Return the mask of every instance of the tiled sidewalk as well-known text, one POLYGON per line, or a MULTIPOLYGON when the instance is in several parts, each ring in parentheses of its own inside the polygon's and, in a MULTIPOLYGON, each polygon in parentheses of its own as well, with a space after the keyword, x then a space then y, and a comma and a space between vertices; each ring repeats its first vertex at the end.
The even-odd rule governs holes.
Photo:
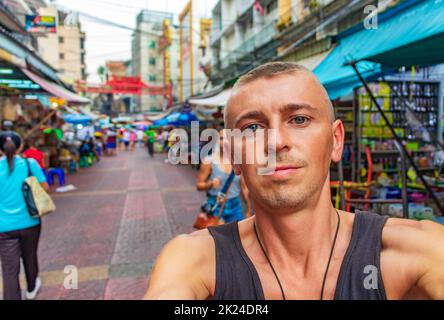
POLYGON ((78 191, 60 194, 52 193, 58 211, 43 218, 42 233, 39 249, 39 260, 43 287, 37 299, 141 299, 146 291, 147 280, 152 266, 163 245, 177 234, 193 231, 191 225, 206 195, 195 190, 196 171, 187 166, 175 166, 164 163, 164 155, 156 155, 154 159, 150 159, 143 148, 133 152, 120 152, 117 157, 103 157, 101 161, 91 168, 83 169, 78 173, 67 177, 67 182, 76 186, 78 191), (66 290, 63 285, 66 275, 63 269, 69 265, 77 266, 79 273, 79 282, 78 289, 66 290))

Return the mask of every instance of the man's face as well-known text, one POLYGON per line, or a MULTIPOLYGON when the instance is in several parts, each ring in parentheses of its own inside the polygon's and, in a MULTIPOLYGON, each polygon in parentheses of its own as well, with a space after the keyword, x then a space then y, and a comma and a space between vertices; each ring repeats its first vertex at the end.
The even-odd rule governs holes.
MULTIPOLYGON (((257 163, 251 164, 242 163, 234 166, 237 174, 242 174, 250 190, 253 201, 270 210, 278 209, 282 212, 294 210, 306 206, 312 201, 317 201, 322 189, 328 187, 329 167, 331 161, 339 161, 342 154, 344 130, 340 121, 333 122, 333 116, 327 94, 314 76, 306 71, 297 73, 280 75, 270 78, 257 79, 235 90, 227 106, 226 124, 228 129, 239 129, 243 132, 264 129, 266 137, 269 129, 274 129, 276 140, 273 150, 276 155, 276 168, 266 175, 259 175, 257 168, 266 166, 257 163)), ((244 160, 246 151, 245 142, 241 147, 244 160)), ((265 149, 267 153, 267 139, 265 149)))

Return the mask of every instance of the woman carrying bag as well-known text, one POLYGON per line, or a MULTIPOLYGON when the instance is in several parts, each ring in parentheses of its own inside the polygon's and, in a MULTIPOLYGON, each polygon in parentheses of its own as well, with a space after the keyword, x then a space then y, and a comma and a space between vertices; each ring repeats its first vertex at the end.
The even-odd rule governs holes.
POLYGON ((0 232, 0 258, 2 266, 3 282, 3 299, 8 300, 21 300, 21 292, 19 280, 20 266, 20 258, 22 258, 26 276, 27 285, 26 298, 31 299, 35 298, 41 286, 41 282, 38 276, 38 266, 37 251, 41 228, 40 218, 31 217, 22 189, 25 181, 30 175, 34 176, 44 189, 49 190, 44 173, 34 159, 24 159, 18 155, 22 147, 22 140, 19 135, 14 132, 2 132, 0 136, 0 232))
POLYGON ((202 207, 202 211, 206 213, 212 212, 217 218, 221 218, 226 223, 243 219, 242 206, 240 196, 242 196, 247 207, 246 217, 251 216, 250 202, 248 196, 248 190, 241 176, 236 176, 229 178, 232 171, 232 166, 228 163, 224 163, 223 158, 223 149, 224 137, 223 132, 220 132, 220 136, 219 145, 214 149, 220 152, 216 152, 207 159, 201 163, 196 186, 198 190, 207 192, 207 201, 202 207), (228 189, 224 195, 224 199, 218 199, 224 186, 228 189), (228 179, 228 185, 226 183, 228 179))

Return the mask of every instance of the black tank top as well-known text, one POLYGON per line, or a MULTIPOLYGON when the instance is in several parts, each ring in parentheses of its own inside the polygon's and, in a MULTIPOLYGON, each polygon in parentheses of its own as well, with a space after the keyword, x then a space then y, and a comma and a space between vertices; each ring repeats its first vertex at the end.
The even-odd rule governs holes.
MULTIPOLYGON (((356 212, 351 239, 339 272, 334 299, 339 300, 386 300, 386 295, 380 269, 380 258, 382 231, 388 217, 366 212, 356 212)), ((216 261, 216 278, 215 291, 213 299, 218 300, 265 300, 263 291, 258 274, 252 262, 242 246, 237 221, 231 223, 215 227, 210 227, 209 231, 215 241, 216 261)))

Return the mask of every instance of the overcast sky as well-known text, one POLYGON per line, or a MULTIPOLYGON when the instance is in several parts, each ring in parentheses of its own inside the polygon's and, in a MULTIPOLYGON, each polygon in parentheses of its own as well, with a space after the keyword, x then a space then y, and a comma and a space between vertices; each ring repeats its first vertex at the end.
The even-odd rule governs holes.
MULTIPOLYGON (((131 28, 135 28, 137 14, 143 9, 172 12, 177 15, 181 12, 188 2, 188 0, 57 0, 53 2, 60 8, 69 11, 85 12, 89 15, 114 22, 131 28)), ((80 19, 82 26, 82 30, 86 32, 86 60, 88 72, 90 76, 88 81, 93 82, 98 82, 99 78, 96 73, 99 66, 104 65, 106 60, 125 60, 131 58, 131 31, 116 27, 111 27, 80 15, 80 19)), ((201 6, 207 17, 210 17, 212 8, 217 0, 200 0, 202 4, 201 6)))

